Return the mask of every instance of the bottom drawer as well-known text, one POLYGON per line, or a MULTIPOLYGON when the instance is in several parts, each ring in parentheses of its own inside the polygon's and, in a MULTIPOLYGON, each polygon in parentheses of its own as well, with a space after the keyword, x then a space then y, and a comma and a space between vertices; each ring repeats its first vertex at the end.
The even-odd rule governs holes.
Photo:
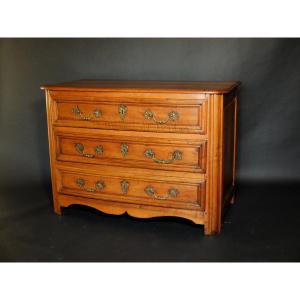
POLYGON ((165 180, 161 178, 151 179, 131 177, 115 176, 104 174, 95 175, 86 173, 86 171, 82 171, 58 170, 57 183, 59 193, 68 195, 79 196, 96 199, 106 200, 139 204, 147 204, 157 206, 173 208, 193 209, 204 210, 205 198, 205 180, 195 183, 183 182, 179 181, 165 180))

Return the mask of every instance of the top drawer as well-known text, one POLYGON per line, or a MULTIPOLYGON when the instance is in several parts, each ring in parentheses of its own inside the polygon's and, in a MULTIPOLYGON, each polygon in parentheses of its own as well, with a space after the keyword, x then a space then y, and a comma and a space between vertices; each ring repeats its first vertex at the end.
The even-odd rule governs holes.
POLYGON ((207 99, 202 95, 197 95, 194 97, 174 94, 172 95, 145 93, 147 94, 135 93, 129 93, 79 92, 75 93, 63 91, 53 91, 49 93, 54 101, 55 110, 53 123, 57 125, 62 126, 70 126, 96 128, 133 130, 146 131, 169 132, 192 132, 205 134, 206 132, 207 99))

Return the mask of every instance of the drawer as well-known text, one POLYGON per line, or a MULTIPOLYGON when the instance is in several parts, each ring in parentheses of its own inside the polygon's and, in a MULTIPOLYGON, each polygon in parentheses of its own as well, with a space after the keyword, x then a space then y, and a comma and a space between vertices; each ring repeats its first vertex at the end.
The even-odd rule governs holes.
POLYGON ((56 96, 55 100, 56 110, 56 117, 55 124, 62 126, 71 126, 95 128, 123 129, 128 130, 156 131, 161 132, 194 132, 206 134, 206 120, 207 106, 205 100, 190 100, 178 102, 166 99, 160 101, 160 102, 149 99, 130 99, 132 100, 114 98, 109 100, 105 98, 92 101, 83 97, 80 100, 80 93, 75 100, 63 97, 56 96))
POLYGON ((88 174, 86 169, 74 171, 59 169, 57 176, 58 193, 63 194, 96 199, 139 204, 145 204, 164 207, 170 207, 186 209, 193 209, 204 210, 205 196, 205 180, 196 183, 192 183, 172 180, 166 180, 163 178, 152 178, 150 179, 141 177, 129 176, 108 175, 107 173, 99 174, 88 174))
POLYGON ((55 128, 55 132, 57 148, 56 154, 59 161, 81 162, 94 164, 117 165, 131 167, 137 167, 154 169, 186 171, 204 173, 206 170, 206 149, 207 142, 192 135, 195 139, 191 141, 191 135, 187 136, 183 134, 170 137, 166 134, 129 132, 124 131, 120 132, 101 130, 61 128, 55 128))

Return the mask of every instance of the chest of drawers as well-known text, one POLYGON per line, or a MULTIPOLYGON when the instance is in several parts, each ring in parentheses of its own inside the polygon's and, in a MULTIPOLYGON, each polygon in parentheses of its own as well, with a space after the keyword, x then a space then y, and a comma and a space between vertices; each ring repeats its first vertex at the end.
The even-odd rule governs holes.
POLYGON ((132 216, 143 218, 170 216, 186 218, 197 224, 203 224, 205 234, 214 234, 220 232, 225 207, 234 200, 237 91, 240 82, 171 82, 149 81, 110 81, 80 80, 73 82, 42 86, 46 94, 48 130, 54 209, 56 213, 61 214, 61 208, 74 204, 86 205, 110 214, 120 214, 127 213, 132 216))

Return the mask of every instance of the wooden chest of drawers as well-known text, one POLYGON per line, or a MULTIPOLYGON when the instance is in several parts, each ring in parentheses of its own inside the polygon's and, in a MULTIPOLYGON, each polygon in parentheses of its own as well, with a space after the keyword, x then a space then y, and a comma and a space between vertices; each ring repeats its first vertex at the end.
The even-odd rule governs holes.
POLYGON ((87 205, 111 214, 122 214, 126 212, 132 216, 144 218, 163 216, 173 216, 186 218, 197 224, 204 224, 205 235, 219 233, 225 206, 234 200, 236 125, 237 98, 236 93, 240 82, 170 82, 148 81, 107 81, 81 80, 74 82, 42 86, 46 93, 48 126, 51 172, 55 213, 61 214, 61 208, 74 204, 87 205))

